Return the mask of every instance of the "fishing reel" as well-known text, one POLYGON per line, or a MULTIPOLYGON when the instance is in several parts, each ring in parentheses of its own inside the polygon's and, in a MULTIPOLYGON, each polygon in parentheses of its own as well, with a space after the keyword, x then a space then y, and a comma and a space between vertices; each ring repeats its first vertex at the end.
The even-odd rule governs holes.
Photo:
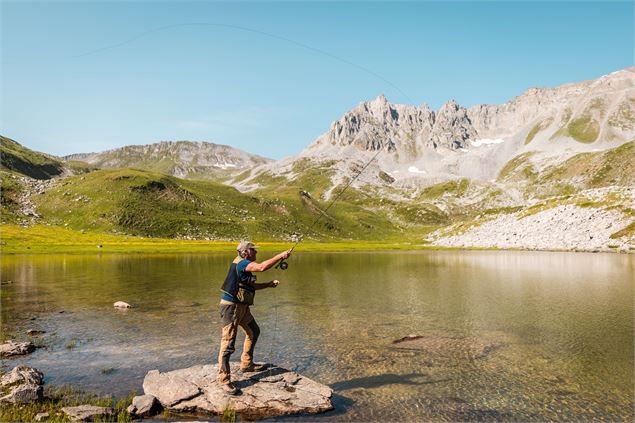
POLYGON ((281 260, 273 267, 277 269, 279 269, 278 268, 282 270, 287 270, 288 266, 288 262, 284 261, 285 260, 281 260))

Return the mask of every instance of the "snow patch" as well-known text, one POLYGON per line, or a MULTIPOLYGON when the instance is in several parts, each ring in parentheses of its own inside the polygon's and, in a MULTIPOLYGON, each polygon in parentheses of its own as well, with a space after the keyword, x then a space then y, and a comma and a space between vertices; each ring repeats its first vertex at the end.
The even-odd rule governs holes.
POLYGON ((214 164, 213 167, 222 168, 220 169, 236 168, 237 166, 237 165, 229 163, 222 163, 224 164, 219 163, 218 164, 214 164))
POLYGON ((504 139, 479 139, 475 140, 470 140, 470 142, 474 147, 478 147, 483 145, 494 144, 499 144, 505 141, 504 139))
POLYGON ((425 170, 420 170, 415 166, 410 166, 408 169, 409 172, 412 173, 417 173, 419 174, 426 173, 425 170))

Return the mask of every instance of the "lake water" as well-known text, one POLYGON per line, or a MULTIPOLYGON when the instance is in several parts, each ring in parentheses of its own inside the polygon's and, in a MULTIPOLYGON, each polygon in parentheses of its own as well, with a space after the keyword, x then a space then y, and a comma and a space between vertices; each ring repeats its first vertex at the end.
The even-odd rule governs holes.
MULTIPOLYGON (((282 282, 278 288, 258 291, 252 311, 263 330, 256 352, 256 360, 272 362, 299 372, 334 388, 336 410, 306 420, 343 421, 460 421, 464 420, 569 421, 576 420, 633 421, 634 394, 635 255, 537 252, 441 251, 402 252, 306 253, 298 251, 291 259, 288 271, 272 270, 258 276, 261 282, 278 277, 282 282), (392 342, 413 335, 421 338, 392 342)), ((22 362, 43 370, 48 384, 68 384, 87 391, 119 395, 141 390, 144 375, 151 369, 168 370, 216 361, 219 342, 218 290, 233 254, 179 255, 103 255, 3 256, 1 260, 2 281, 1 310, 3 334, 26 338, 25 331, 31 328, 47 331, 37 339, 46 346, 27 357, 2 361, 3 372, 22 362), (135 308, 121 311, 111 306, 117 300, 129 301, 135 308)))

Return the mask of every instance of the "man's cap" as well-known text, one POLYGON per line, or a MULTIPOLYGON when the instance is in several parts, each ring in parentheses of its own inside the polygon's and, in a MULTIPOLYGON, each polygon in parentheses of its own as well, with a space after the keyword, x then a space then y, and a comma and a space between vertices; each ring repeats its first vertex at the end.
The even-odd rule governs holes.
POLYGON ((243 252, 251 248, 252 248, 256 249, 260 247, 254 244, 250 241, 241 241, 237 248, 238 253, 243 252))

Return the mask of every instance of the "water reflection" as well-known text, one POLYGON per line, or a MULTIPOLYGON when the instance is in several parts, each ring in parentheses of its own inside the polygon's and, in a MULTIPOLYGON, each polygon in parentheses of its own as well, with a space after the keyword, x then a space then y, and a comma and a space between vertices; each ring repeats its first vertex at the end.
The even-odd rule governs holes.
MULTIPOLYGON (((583 420, 633 420, 633 302, 635 265, 632 255, 462 251, 456 252, 295 253, 288 271, 269 271, 260 280, 282 279, 281 287, 258 292, 253 312, 263 331, 257 350, 260 359, 279 363, 330 385, 336 390, 339 409, 319 418, 327 420, 583 420), (416 334, 420 341, 399 345, 392 341, 416 334)), ((151 369, 167 370, 215 361, 218 347, 218 289, 232 257, 231 253, 191 255, 122 255, 2 256, 2 280, 14 282, 2 287, 2 330, 23 338, 28 327, 47 330, 41 338, 46 347, 26 358, 1 362, 5 369, 23 362, 42 369, 50 383, 69 383, 98 392, 123 394, 140 389, 144 374, 151 369), (122 312, 111 307, 119 299, 136 307, 122 312)))

